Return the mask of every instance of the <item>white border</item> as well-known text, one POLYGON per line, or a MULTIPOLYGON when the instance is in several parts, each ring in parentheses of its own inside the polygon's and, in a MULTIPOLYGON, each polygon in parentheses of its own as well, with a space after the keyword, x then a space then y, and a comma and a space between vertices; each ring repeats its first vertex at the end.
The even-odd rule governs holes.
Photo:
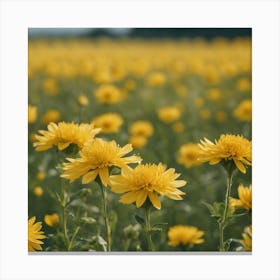
POLYGON ((1 58, 1 154, 1 237, 0 241, 1 255, 0 279, 91 279, 203 279, 280 279, 279 264, 279 169, 279 46, 279 1, 273 1, 110 1, 21 1, 1 1, 1 58), (202 255, 170 256, 162 255, 128 256, 124 255, 102 256, 82 255, 28 256, 26 246, 27 194, 27 41, 27 27, 253 27, 253 162, 254 207, 253 216, 254 231, 253 242, 253 255, 202 255))

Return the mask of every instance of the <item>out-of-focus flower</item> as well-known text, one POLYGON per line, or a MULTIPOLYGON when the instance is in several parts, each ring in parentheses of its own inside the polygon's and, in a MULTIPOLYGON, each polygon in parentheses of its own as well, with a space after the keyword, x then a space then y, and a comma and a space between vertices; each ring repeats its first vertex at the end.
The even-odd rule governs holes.
POLYGON ((173 106, 166 106, 168 107, 164 107, 158 110, 158 116, 161 121, 165 123, 171 123, 178 120, 181 116, 181 112, 180 111, 177 107, 173 106))
POLYGON ((204 99, 201 97, 197 97, 194 101, 194 103, 197 108, 201 108, 204 104, 204 99))
POLYGON ((239 199, 233 198, 231 196, 230 201, 230 207, 233 211, 237 208, 243 208, 248 211, 252 209, 252 186, 246 187, 241 184, 240 184, 237 190, 239 199))
POLYGON ((187 144, 182 145, 179 150, 179 153, 177 158, 177 162, 184 165, 187 169, 188 168, 195 166, 201 165, 201 161, 198 160, 200 153, 200 148, 198 145, 198 144, 191 143, 187 143, 187 144))
POLYGON ((39 181, 43 181, 45 179, 46 175, 47 174, 43 171, 39 171, 36 175, 36 177, 39 181))
POLYGON ((74 159, 70 158, 66 159, 70 162, 64 163, 63 168, 64 172, 60 177, 65 178, 72 182, 78 178, 82 177, 82 184, 86 184, 90 182, 95 180, 98 175, 103 185, 107 186, 109 179, 109 168, 115 166, 122 168, 128 168, 127 164, 136 163, 140 163, 142 159, 135 155, 127 157, 122 157, 132 151, 132 147, 130 143, 121 148, 115 141, 108 142, 98 138, 95 138, 90 144, 85 146, 80 152, 80 157, 74 159))
POLYGON ((251 89, 251 83, 249 79, 243 78, 239 78, 241 79, 237 80, 236 84, 236 88, 240 91, 250 91, 251 89))
POLYGON ((37 117, 37 108, 36 106, 28 105, 28 123, 34 123, 36 121, 37 117))
POLYGON ((154 132, 154 129, 152 123, 148 121, 140 120, 135 122, 130 126, 129 130, 130 134, 134 136, 141 136, 146 138, 152 136, 154 132))
POLYGON ((58 93, 58 86, 56 80, 52 78, 49 78, 44 80, 42 85, 44 90, 45 90, 46 94, 52 96, 56 96, 58 93))
POLYGON ((89 101, 86 95, 82 94, 79 95, 77 100, 79 105, 85 107, 89 105, 89 101))
POLYGON ((129 138, 129 142, 133 147, 134 148, 140 149, 141 148, 145 147, 148 141, 146 137, 142 136, 139 136, 135 135, 137 136, 132 136, 129 138))
POLYGON ((200 110, 199 115, 201 119, 206 120, 210 118, 211 116, 211 112, 207 109, 202 109, 204 110, 200 110))
POLYGON ((205 138, 201 140, 199 146, 201 149, 199 160, 202 162, 209 162, 211 165, 220 163, 223 160, 227 162, 231 160, 242 173, 246 173, 246 167, 251 165, 252 155, 252 142, 243 137, 243 136, 238 135, 225 134, 221 135, 219 141, 215 140, 215 143, 212 142, 205 138))
POLYGON ((59 215, 56 213, 52 213, 54 214, 45 215, 44 218, 44 222, 50 227, 57 227, 59 223, 59 215))
POLYGON ((124 95, 121 91, 121 90, 116 87, 112 85, 102 85, 95 91, 94 95, 98 102, 106 104, 114 104, 118 103, 124 99, 124 95))
POLYGON ((63 150, 72 144, 74 144, 81 148, 88 142, 92 140, 95 136, 97 134, 100 132, 100 128, 94 128, 94 124, 86 124, 84 123, 80 124, 61 122, 57 124, 51 122, 48 126, 48 130, 39 130, 40 135, 35 136, 37 141, 33 145, 37 151, 42 151, 47 150, 53 147, 53 146, 57 146, 59 150, 63 150))
POLYGON ((243 100, 237 107, 234 112, 234 115, 238 120, 243 121, 251 122, 252 118, 252 104, 251 100, 247 99, 249 100, 243 100))
POLYGON ((175 91, 178 96, 182 97, 186 97, 188 93, 188 90, 186 86, 182 85, 178 84, 180 85, 175 85, 175 91))
POLYGON ((92 120, 92 122, 95 126, 96 127, 101 128, 101 133, 115 133, 119 132, 120 128, 123 123, 123 119, 120 114, 114 113, 106 113, 96 117, 92 120))
POLYGON ((36 186, 33 191, 34 195, 38 197, 42 196, 44 192, 42 188, 40 186, 36 186))
POLYGON ((42 123, 46 125, 47 125, 51 122, 56 122, 60 120, 61 119, 61 115, 59 111, 54 109, 51 109, 47 111, 42 117, 42 123))
POLYGON ((241 242, 244 251, 252 251, 252 225, 251 225, 247 227, 246 227, 244 231, 244 233, 242 233, 243 240, 241 242))
POLYGON ((141 207, 145 202, 148 199, 155 208, 160 209, 161 207, 161 203, 159 197, 160 195, 168 197, 175 200, 180 200, 183 198, 180 196, 186 194, 178 189, 186 185, 186 181, 182 180, 175 180, 181 175, 174 172, 176 170, 172 168, 166 170, 166 166, 162 164, 157 165, 155 164, 147 164, 143 165, 139 165, 134 169, 130 168, 126 169, 122 169, 121 175, 114 175, 110 177, 110 184, 112 192, 123 194, 120 199, 120 202, 127 204, 131 204, 135 202, 137 208, 141 207))
POLYGON ((226 112, 222 110, 218 110, 215 115, 216 120, 221 123, 225 121, 227 118, 227 114, 226 112))
POLYGON ((39 222, 35 223, 36 219, 36 217, 34 216, 28 220, 28 250, 29 252, 33 252, 37 250, 42 250, 42 249, 41 245, 44 243, 40 240, 46 238, 43 231, 41 231, 42 226, 42 222, 39 222))
POLYGON ((136 86, 136 82, 133 80, 127 80, 124 85, 125 88, 130 91, 135 90, 136 86))
POLYGON ((166 76, 161 72, 153 72, 155 73, 151 73, 148 78, 148 85, 154 87, 159 87, 163 86, 166 82, 166 76))
POLYGON ((220 90, 217 88, 212 88, 208 90, 206 95, 208 99, 212 101, 216 101, 220 100, 221 96, 220 90))
POLYGON ((177 226, 170 227, 168 231, 168 238, 169 240, 168 245, 172 246, 185 245, 189 245, 200 244, 204 242, 203 235, 204 235, 204 231, 198 229, 197 227, 184 225, 175 225, 177 226))
POLYGON ((177 122, 173 124, 172 127, 173 131, 176 133, 180 133, 184 131, 185 127, 183 123, 181 122, 177 122))

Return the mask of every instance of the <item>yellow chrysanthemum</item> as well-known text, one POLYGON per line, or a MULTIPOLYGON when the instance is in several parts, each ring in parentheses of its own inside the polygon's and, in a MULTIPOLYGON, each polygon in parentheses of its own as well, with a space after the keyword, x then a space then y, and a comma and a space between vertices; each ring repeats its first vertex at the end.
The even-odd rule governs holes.
POLYGON ((64 172, 60 177, 68 179, 72 182, 78 178, 82 177, 82 184, 86 184, 96 179, 98 175, 103 185, 107 186, 109 179, 109 168, 112 166, 117 166, 121 168, 126 168, 128 164, 133 163, 137 163, 141 162, 141 158, 135 155, 127 157, 122 157, 132 151, 132 147, 131 144, 128 144, 123 147, 119 147, 115 141, 108 142, 97 138, 83 148, 80 152, 80 158, 72 159, 70 158, 66 159, 70 162, 64 164, 63 168, 64 172))
POLYGON ((233 161, 236 166, 242 173, 246 173, 246 167, 251 165, 252 157, 252 142, 243 137, 243 136, 238 135, 225 134, 221 135, 219 141, 215 140, 215 143, 212 142, 205 138, 200 142, 202 143, 198 145, 201 149, 199 160, 202 162, 208 162, 212 165, 220 163, 222 160, 229 161, 233 161))
POLYGON ((133 136, 129 138, 129 143, 132 144, 133 148, 137 148, 139 149, 145 147, 148 141, 146 137, 142 136, 133 136))
POLYGON ((168 238, 169 240, 168 245, 173 246, 177 246, 181 244, 184 245, 191 244, 189 245, 196 244, 200 244, 204 242, 203 236, 205 232, 200 230, 196 227, 192 226, 180 225, 175 225, 177 226, 170 227, 168 231, 168 238))
POLYGON ((184 131, 185 127, 183 123, 181 122, 177 122, 173 124, 172 127, 173 131, 176 133, 180 133, 184 131))
POLYGON ((114 113, 106 113, 96 117, 92 120, 92 122, 95 126, 96 127, 101 128, 101 133, 117 133, 123 123, 123 119, 120 114, 114 113))
POLYGON ((44 222, 50 227, 54 227, 58 226, 59 222, 59 215, 56 213, 52 213, 54 214, 46 215, 44 217, 44 222))
POLYGON ((44 192, 42 188, 43 187, 37 186, 36 186, 33 191, 34 195, 38 197, 42 196, 44 192))
POLYGON ((51 122, 57 122, 61 119, 61 115, 59 111, 54 109, 51 109, 47 111, 42 117, 42 123, 46 125, 47 125, 51 122))
POLYGON ((237 208, 243 208, 249 211, 250 210, 252 209, 252 186, 246 187, 241 184, 240 184, 237 190, 239 199, 234 198, 230 198, 230 207, 233 211, 234 210, 237 208))
POLYGON ((221 110, 220 110, 216 112, 215 117, 217 121, 221 123, 225 121, 227 118, 227 113, 225 111, 221 110))
POLYGON ((148 121, 147 121, 140 120, 135 122, 130 126, 129 130, 130 134, 134 136, 150 137, 154 132, 154 129, 152 124, 148 121))
POLYGON ((181 112, 180 111, 177 107, 173 106, 166 106, 168 107, 164 107, 158 110, 158 116, 160 120, 166 123, 171 123, 178 120, 181 116, 181 112))
POLYGON ((234 116, 239 120, 241 121, 245 121, 250 122, 252 119, 252 101, 248 99, 249 100, 243 100, 237 107, 234 112, 234 116))
POLYGON ((43 181, 46 177, 46 173, 44 171, 40 171, 36 174, 36 178, 40 181, 43 181))
POLYGON ((208 90, 207 93, 207 98, 212 101, 216 101, 220 100, 221 96, 220 90, 217 88, 212 88, 208 90))
POLYGON ((245 78, 239 78, 241 79, 237 80, 236 85, 237 89, 240 91, 250 91, 251 89, 251 81, 245 78))
POLYGON ((61 122, 57 124, 51 122, 48 126, 48 130, 39 130, 40 135, 36 135, 35 137, 37 141, 33 145, 37 151, 42 151, 47 150, 53 147, 53 146, 57 146, 59 150, 63 150, 67 148, 70 144, 74 144, 81 148, 88 142, 92 140, 95 136, 97 134, 100 132, 100 128, 96 128, 91 124, 79 124, 71 123, 61 122))
POLYGON ((36 106, 28 105, 28 123, 34 123, 36 121, 37 117, 37 108, 36 106))
POLYGON ((29 252, 33 252, 37 250, 42 250, 41 244, 43 244, 43 242, 39 239, 45 239, 46 237, 43 231, 41 231, 42 226, 42 222, 39 222, 35 223, 36 217, 34 216, 28 220, 28 250, 29 252))
POLYGON ((96 99, 101 103, 108 104, 114 104, 118 103, 123 100, 124 96, 120 89, 112 85, 101 85, 95 92, 94 94, 96 99))
POLYGON ((135 203, 138 208, 142 206, 148 197, 154 208, 161 209, 161 203, 159 199, 159 195, 166 196, 175 200, 180 200, 182 199, 181 195, 186 194, 178 189, 186 185, 186 181, 182 180, 175 180, 181 175, 176 173, 175 174, 175 169, 171 168, 167 170, 165 165, 161 164, 158 165, 154 164, 147 164, 143 165, 139 165, 134 169, 123 169, 121 175, 115 175, 110 177, 110 182, 111 190, 116 193, 126 193, 121 196, 120 202, 127 204, 135 203))
POLYGON ((49 79, 44 80, 42 84, 43 88, 45 91, 46 95, 55 96, 58 94, 58 86, 56 80, 51 78, 47 78, 49 79))
POLYGON ((198 160, 200 153, 200 149, 198 145, 193 143, 187 143, 189 144, 185 144, 180 147, 178 156, 177 161, 179 163, 185 165, 186 168, 188 168, 199 165, 202 163, 198 160))
POLYGON ((82 94, 80 94, 77 99, 79 105, 85 107, 89 105, 89 101, 86 95, 82 94))
POLYGON ((160 72, 155 72, 151 74, 150 75, 148 78, 148 85, 154 87, 158 87, 163 86, 166 82, 166 78, 164 74, 160 72))
POLYGON ((244 251, 252 251, 252 225, 251 225, 247 227, 246 226, 244 233, 242 234, 243 240, 241 242, 244 251))

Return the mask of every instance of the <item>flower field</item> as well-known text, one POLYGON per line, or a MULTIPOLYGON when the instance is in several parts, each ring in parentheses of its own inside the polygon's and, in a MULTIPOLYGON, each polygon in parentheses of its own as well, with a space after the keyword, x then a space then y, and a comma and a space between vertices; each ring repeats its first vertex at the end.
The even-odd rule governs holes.
POLYGON ((73 38, 55 39, 30 39, 29 41, 28 66, 28 215, 28 251, 115 251, 119 252, 136 251, 240 251, 252 251, 252 178, 251 174, 252 154, 251 38, 222 39, 218 38, 208 41, 201 39, 186 40, 100 39, 73 38))

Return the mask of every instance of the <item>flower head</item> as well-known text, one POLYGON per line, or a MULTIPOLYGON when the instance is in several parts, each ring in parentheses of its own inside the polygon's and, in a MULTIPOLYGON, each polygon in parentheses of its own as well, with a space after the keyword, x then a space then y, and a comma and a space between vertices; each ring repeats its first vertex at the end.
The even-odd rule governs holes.
POLYGON ((250 122, 252 119, 252 101, 248 99, 249 100, 243 100, 237 107, 234 112, 234 116, 239 120, 241 121, 245 121, 250 122))
POLYGON ((68 179, 72 182, 78 178, 82 177, 82 184, 86 184, 90 182, 95 180, 98 175, 103 185, 107 186, 109 179, 109 167, 116 166, 122 168, 127 168, 127 164, 133 163, 137 163, 141 162, 141 158, 135 155, 127 157, 122 157, 132 151, 132 146, 128 144, 121 148, 115 141, 108 142, 101 139, 95 138, 92 142, 85 146, 80 152, 80 158, 72 159, 70 158, 66 159, 70 162, 64 163, 63 169, 64 173, 60 177, 68 179))
POLYGON ((43 187, 37 186, 36 186, 33 191, 34 195, 38 197, 42 196, 44 192, 42 188, 43 187))
POLYGON ((129 139, 129 143, 132 144, 133 148, 140 149, 146 146, 146 145, 148 141, 146 137, 142 136, 131 136, 129 139))
POLYGON ((114 104, 118 103, 123 100, 124 96, 120 89, 112 85, 101 85, 95 92, 94 94, 96 99, 101 103, 108 104, 114 104))
POLYGON ((59 111, 54 109, 51 109, 47 111, 42 117, 42 123, 46 125, 47 125, 51 122, 56 122, 60 120, 61 119, 61 115, 59 111))
POLYGON ((252 225, 251 225, 247 227, 246 226, 244 233, 242 233, 243 240, 241 242, 244 251, 252 251, 252 225))
POLYGON ((36 121, 37 117, 37 108, 36 106, 28 105, 28 123, 34 123, 36 121))
POLYGON ((138 136, 149 137, 153 134, 154 130, 153 125, 148 121, 147 121, 140 120, 135 122, 130 126, 129 130, 130 134, 131 134, 134 136, 138 136))
POLYGON ((188 168, 199 165, 202 163, 198 160, 200 153, 200 149, 198 145, 193 143, 189 143, 181 146, 179 150, 179 154, 177 159, 178 163, 185 165, 186 168, 188 168))
POLYGON ((252 142, 243 137, 239 135, 225 134, 221 135, 219 141, 215 140, 215 143, 212 142, 205 138, 201 140, 199 146, 201 150, 199 158, 200 162, 209 162, 211 165, 220 163, 222 160, 229 161, 233 161, 236 166, 242 173, 246 173, 246 167, 251 165, 252 157, 252 142))
POLYGON ((123 123, 123 119, 122 118, 119 114, 115 113, 105 113, 93 119, 92 122, 96 127, 101 128, 101 133, 117 133, 123 123))
POLYGON ((36 218, 35 216, 28 220, 28 250, 29 252, 33 252, 37 250, 42 250, 41 244, 43 244, 43 242, 39 239, 45 239, 46 237, 43 231, 41 231, 42 226, 42 222, 39 222, 35 223, 36 218))
POLYGON ((57 146, 59 150, 63 150, 67 148, 70 144, 74 144, 81 148, 88 142, 92 140, 96 134, 100 133, 100 128, 96 128, 91 124, 79 124, 71 123, 61 122, 57 124, 51 122, 48 126, 48 130, 39 130, 40 135, 36 135, 35 137, 37 141, 33 144, 37 152, 38 151, 42 151, 47 150, 53 147, 53 146, 57 146))
POLYGON ((80 94, 77 99, 78 103, 80 106, 85 107, 89 105, 89 101, 86 95, 82 94, 80 94))
POLYGON ((175 200, 180 200, 183 198, 180 196, 186 194, 178 189, 186 185, 186 181, 182 180, 175 180, 181 175, 176 173, 175 174, 175 169, 171 168, 167 170, 165 165, 161 164, 158 165, 154 164, 145 164, 143 165, 139 165, 134 169, 131 168, 127 169, 123 169, 121 175, 115 175, 110 177, 110 182, 111 190, 116 193, 124 193, 119 201, 125 204, 130 204, 136 202, 137 208, 141 207, 148 198, 155 208, 160 209, 161 207, 161 203, 159 199, 159 195, 166 196, 175 200))
POLYGON ((158 110, 158 116, 160 120, 166 123, 171 123, 178 120, 181 116, 181 112, 180 111, 177 107, 173 106, 166 106, 168 107, 164 107, 158 110))
POLYGON ((230 198, 230 208, 233 210, 235 210, 235 208, 243 208, 248 211, 252 209, 252 186, 246 187, 241 184, 240 184, 237 190, 239 199, 234 198, 230 198))
POLYGON ((155 72, 151 74, 150 75, 148 78, 148 85, 149 85, 153 87, 158 87, 163 86, 166 82, 166 78, 164 74, 160 72, 155 72))
POLYGON ((59 215, 56 213, 52 213, 54 214, 46 215, 44 217, 44 222, 50 227, 56 227, 59 223, 59 215))
POLYGON ((191 244, 189 245, 196 244, 200 244, 204 242, 203 236, 205 232, 200 230, 196 227, 192 226, 180 225, 175 225, 177 226, 170 227, 168 232, 168 236, 169 242, 167 243, 171 246, 177 246, 181 244, 184 245, 191 244))

